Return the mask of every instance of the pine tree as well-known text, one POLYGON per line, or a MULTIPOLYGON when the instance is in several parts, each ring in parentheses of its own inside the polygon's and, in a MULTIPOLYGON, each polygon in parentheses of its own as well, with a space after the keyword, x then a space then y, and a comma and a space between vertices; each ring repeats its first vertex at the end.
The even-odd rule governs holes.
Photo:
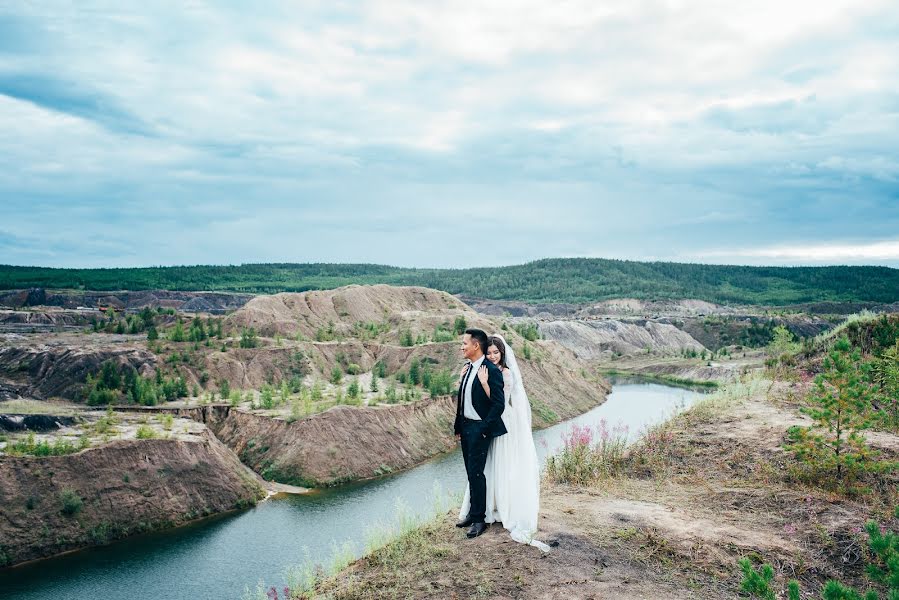
POLYGON ((409 374, 409 382, 413 385, 418 385, 421 381, 420 364, 418 359, 413 359, 410 367, 409 374))
POLYGON ((185 341, 185 334, 182 322, 180 318, 176 323, 169 337, 170 340, 174 342, 181 342, 185 341))
POLYGON ((812 418, 814 425, 807 427, 793 426, 788 431, 789 444, 785 447, 804 465, 812 471, 821 474, 832 473, 842 485, 848 484, 865 471, 878 468, 876 453, 867 446, 860 432, 872 426, 871 410, 872 388, 866 381, 862 370, 860 352, 852 347, 846 336, 839 338, 823 362, 823 372, 817 377, 815 387, 808 397, 810 406, 802 408, 802 412, 812 418))

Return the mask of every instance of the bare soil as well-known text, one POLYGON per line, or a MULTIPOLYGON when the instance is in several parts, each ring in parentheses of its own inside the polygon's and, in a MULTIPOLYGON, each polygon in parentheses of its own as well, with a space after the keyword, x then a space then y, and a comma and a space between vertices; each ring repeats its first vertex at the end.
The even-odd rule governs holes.
MULTIPOLYGON (((452 526, 452 513, 424 528, 415 544, 406 539, 362 559, 317 588, 319 597, 350 598, 604 598, 627 599, 686 598, 740 598, 738 560, 742 557, 774 565, 777 585, 782 590, 788 577, 801 580, 804 598, 816 598, 827 579, 833 578, 864 588, 865 522, 872 518, 893 529, 899 525, 891 510, 899 501, 895 475, 879 482, 868 496, 849 497, 796 483, 790 474, 791 458, 782 449, 786 427, 807 422, 796 410, 801 384, 776 383, 759 387, 751 396, 700 407, 677 417, 667 425, 674 441, 664 458, 649 470, 642 461, 635 461, 624 476, 584 488, 544 483, 539 538, 557 545, 546 556, 535 548, 514 543, 498 526, 472 541, 452 526)), ((899 436, 876 431, 867 438, 888 459, 899 457, 899 436)))

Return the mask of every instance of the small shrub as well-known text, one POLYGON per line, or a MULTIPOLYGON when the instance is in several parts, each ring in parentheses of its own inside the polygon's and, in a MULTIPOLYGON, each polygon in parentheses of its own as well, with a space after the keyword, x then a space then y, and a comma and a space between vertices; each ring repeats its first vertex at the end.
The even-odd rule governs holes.
POLYGON ((627 436, 627 430, 625 426, 608 427, 605 420, 601 420, 596 430, 588 426, 573 425, 569 431, 563 435, 563 448, 558 454, 549 458, 546 464, 546 475, 556 482, 586 485, 617 474, 623 469, 627 436))
POLYGON ((467 323, 465 318, 461 315, 456 317, 453 328, 454 333, 458 336, 463 335, 467 327, 467 323))
POLYGON ((528 360, 532 359, 532 350, 530 345, 526 342, 525 342, 522 349, 522 353, 524 358, 528 360))
POLYGON ((347 393, 350 399, 357 400, 361 397, 361 389, 358 380, 354 378, 351 382, 347 389, 347 393))
POLYGON ((540 338, 539 330, 537 324, 533 322, 526 323, 520 323, 513 326, 516 332, 528 341, 532 342, 540 338))
POLYGON ((242 330, 241 337, 239 344, 240 348, 254 348, 258 346, 258 337, 256 332, 254 328, 245 329, 242 330))
POLYGON ((165 430, 167 431, 171 430, 173 426, 174 418, 172 414, 167 413, 160 415, 159 420, 165 430))
MULTIPOLYGON (((899 599, 899 536, 892 532, 883 532, 876 522, 871 521, 867 523, 865 528, 869 536, 869 561, 866 568, 867 577, 873 582, 887 588, 887 600, 899 599)), ((763 564, 757 572, 746 557, 738 561, 743 574, 742 589, 752 597, 767 600, 774 600, 777 596, 771 585, 775 576, 772 567, 768 564, 763 564)), ((874 590, 870 589, 863 593, 834 580, 828 580, 822 591, 822 600, 878 600, 879 594, 874 590)), ((800 600, 800 587, 798 581, 792 580, 788 584, 787 593, 789 600, 800 600)), ((899 516, 899 506, 895 511, 899 516)))
POLYGON ((260 400, 262 408, 267 409, 271 409, 275 406, 273 391, 271 387, 267 385, 264 385, 261 391, 261 396, 260 400))
POLYGON ((65 488, 60 493, 60 499, 62 503, 62 513, 67 516, 74 516, 83 509, 83 501, 76 491, 70 488, 65 488))
POLYGON ((157 432, 151 427, 147 425, 139 425, 136 432, 136 438, 141 440, 148 439, 153 439, 158 437, 157 432))

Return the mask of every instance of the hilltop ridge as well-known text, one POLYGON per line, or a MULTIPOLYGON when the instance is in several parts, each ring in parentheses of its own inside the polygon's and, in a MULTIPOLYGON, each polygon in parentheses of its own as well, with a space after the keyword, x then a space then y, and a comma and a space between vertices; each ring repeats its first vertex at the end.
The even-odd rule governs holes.
POLYGON ((254 293, 298 292, 335 288, 351 284, 382 284, 426 287, 473 297, 540 303, 586 303, 618 298, 649 299, 691 299, 727 304, 784 305, 815 302, 866 302, 891 303, 899 300, 899 269, 873 266, 762 267, 630 261, 594 258, 545 259, 513 266, 456 269, 410 268, 360 264, 253 264, 230 266, 188 266, 132 268, 65 269, 0 265, 0 289, 43 288, 104 290, 197 290, 254 293))

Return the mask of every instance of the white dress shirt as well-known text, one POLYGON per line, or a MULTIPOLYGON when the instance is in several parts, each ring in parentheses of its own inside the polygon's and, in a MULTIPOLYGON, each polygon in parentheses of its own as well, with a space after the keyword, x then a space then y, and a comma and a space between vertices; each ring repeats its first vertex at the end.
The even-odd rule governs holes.
POLYGON ((466 418, 474 420, 481 420, 481 418, 473 407, 472 400, 472 388, 475 383, 480 384, 477 374, 480 367, 486 357, 482 355, 477 361, 473 362, 469 368, 466 385, 463 391, 463 413, 466 418))

